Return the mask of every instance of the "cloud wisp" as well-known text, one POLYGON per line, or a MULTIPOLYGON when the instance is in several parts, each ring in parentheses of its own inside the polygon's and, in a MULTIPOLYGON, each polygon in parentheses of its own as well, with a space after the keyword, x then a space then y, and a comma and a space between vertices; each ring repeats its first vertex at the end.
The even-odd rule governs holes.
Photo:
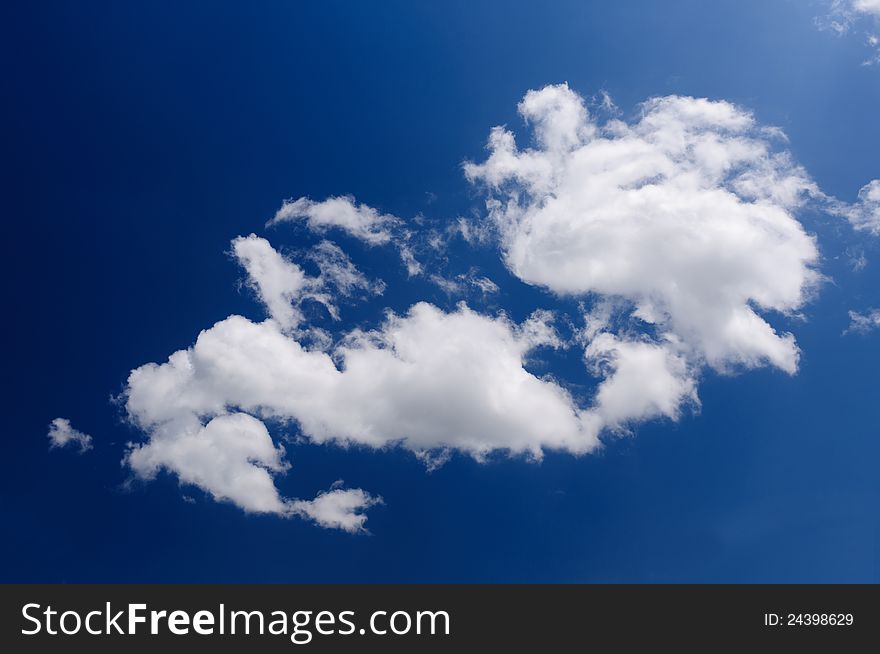
POLYGON ((92 437, 72 427, 70 420, 61 417, 53 419, 50 423, 47 436, 50 442, 50 449, 63 448, 69 445, 78 447, 80 454, 92 449, 92 437))
POLYGON ((880 328, 880 309, 871 309, 863 313, 852 310, 848 312, 851 321, 849 326, 844 332, 844 334, 856 333, 865 334, 876 329, 880 328))
POLYGON ((831 213, 846 218, 855 230, 867 232, 876 236, 880 236, 880 179, 876 179, 863 186, 859 191, 857 201, 850 204, 829 198, 827 210, 831 213))
POLYGON ((862 63, 867 66, 880 64, 880 0, 831 0, 829 7, 829 11, 827 15, 817 18, 815 22, 820 29, 831 31, 840 36, 854 32, 860 34, 871 53, 862 63))

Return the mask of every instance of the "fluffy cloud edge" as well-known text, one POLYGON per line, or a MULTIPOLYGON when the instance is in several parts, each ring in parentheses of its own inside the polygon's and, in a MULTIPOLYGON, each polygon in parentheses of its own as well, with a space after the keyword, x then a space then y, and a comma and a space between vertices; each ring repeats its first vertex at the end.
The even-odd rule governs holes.
POLYGON ((724 371, 770 364, 791 374, 796 371, 799 352, 791 334, 778 334, 763 317, 768 313, 794 314, 807 300, 822 278, 815 269, 819 250, 793 213, 819 190, 788 153, 773 146, 779 130, 759 127, 751 113, 727 102, 677 96, 649 99, 630 124, 614 117, 603 124, 591 117, 582 98, 564 84, 527 92, 518 110, 534 136, 534 147, 519 148, 512 130, 494 127, 488 140, 489 157, 482 163, 465 163, 465 176, 487 189, 487 210, 500 238, 504 260, 509 270, 523 281, 562 296, 605 298, 632 304, 634 317, 662 332, 658 342, 677 341, 691 360, 724 371))

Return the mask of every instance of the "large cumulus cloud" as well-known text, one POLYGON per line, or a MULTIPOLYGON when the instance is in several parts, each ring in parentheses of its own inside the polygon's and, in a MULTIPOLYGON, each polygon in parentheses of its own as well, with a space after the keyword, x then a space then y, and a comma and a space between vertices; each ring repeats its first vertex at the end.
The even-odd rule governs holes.
POLYGON ((534 128, 534 147, 518 148, 512 131, 495 127, 489 140, 489 158, 481 164, 468 164, 465 169, 469 179, 484 183, 490 192, 489 213, 498 231, 505 263, 518 278, 562 295, 596 295, 631 303, 634 316, 673 338, 689 359, 721 370, 770 364, 792 374, 797 369, 798 351, 793 335, 776 331, 764 316, 768 313, 792 314, 802 306, 817 282, 817 246, 793 213, 816 187, 784 151, 775 150, 776 132, 759 128, 749 113, 729 103, 674 96, 646 101, 634 122, 611 120, 601 124, 589 116, 582 99, 564 84, 529 92, 519 106, 521 115, 534 128))
POLYGON ((597 446, 597 430, 590 415, 583 415, 561 385, 533 376, 524 367, 524 357, 535 347, 551 343, 552 335, 538 317, 519 326, 504 318, 479 315, 463 305, 451 314, 421 302, 404 316, 390 315, 378 331, 350 333, 332 353, 307 349, 272 319, 257 323, 234 315, 203 331, 192 348, 175 352, 164 364, 148 364, 131 372, 126 392, 126 407, 132 422, 151 435, 148 443, 133 447, 127 461, 139 475, 149 477, 162 467, 222 498, 253 511, 284 513, 287 506, 272 483, 272 475, 286 471, 283 449, 275 447, 262 421, 295 422, 302 433, 316 443, 355 444, 379 448, 394 443, 431 458, 453 448, 480 458, 497 449, 540 457, 545 447, 583 453, 597 446))
MULTIPOLYGON (((305 517, 322 526, 356 532, 365 530, 366 510, 381 500, 361 489, 334 487, 310 500, 285 497, 275 483, 290 467, 287 453, 271 432, 292 430, 311 442, 375 448, 403 447, 434 466, 456 451, 481 461, 496 451, 539 460, 548 449, 584 455, 600 446, 603 433, 625 431, 642 421, 658 418, 677 420, 687 407, 698 407, 698 380, 706 366, 722 372, 770 366, 793 375, 800 355, 794 336, 773 324, 798 314, 820 281, 817 244, 795 217, 803 203, 823 195, 784 149, 784 135, 757 124, 752 114, 728 102, 673 96, 648 100, 632 120, 598 120, 566 84, 527 93, 518 109, 533 134, 529 146, 518 145, 512 130, 500 126, 491 131, 487 160, 465 165, 465 176, 488 194, 481 235, 493 234, 506 266, 518 279, 582 308, 572 340, 560 339, 551 313, 536 306, 531 318, 515 323, 502 312, 483 313, 463 303, 447 310, 426 302, 383 314, 372 329, 345 329, 332 335, 306 317, 304 302, 318 301, 335 321, 340 318, 339 299, 359 291, 378 295, 385 286, 359 271, 337 245, 324 240, 307 255, 321 270, 315 277, 256 235, 234 239, 232 250, 268 315, 262 322, 232 315, 202 332, 192 346, 132 371, 123 396, 128 417, 147 437, 131 446, 125 462, 145 480, 164 470, 248 511, 305 517), (577 400, 559 380, 531 373, 528 360, 539 348, 556 348, 581 359, 583 374, 596 382, 592 398, 577 400)), ((283 205, 271 224, 293 221, 320 235, 339 229, 375 247, 397 247, 411 274, 423 272, 409 256, 414 235, 402 220, 342 196, 318 202, 302 198, 283 205)), ((870 211, 871 192, 861 202, 870 211)))

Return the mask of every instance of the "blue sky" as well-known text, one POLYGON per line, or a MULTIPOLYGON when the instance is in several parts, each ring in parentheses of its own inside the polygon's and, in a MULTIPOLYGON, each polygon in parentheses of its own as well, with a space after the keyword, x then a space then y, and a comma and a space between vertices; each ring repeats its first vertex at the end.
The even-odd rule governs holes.
MULTIPOLYGON (((880 305, 880 237, 846 222, 859 189, 880 176, 880 67, 866 64, 870 18, 862 15, 844 34, 816 27, 831 9, 823 2, 675 2, 608 3, 382 3, 266 4, 249 9, 231 3, 124 5, 118 3, 54 4, 4 9, 5 108, 6 353, 4 472, 0 479, 3 581, 132 582, 880 582, 877 370, 880 363, 880 331, 845 334, 852 310, 865 313, 880 305), (767 318, 779 333, 792 331, 801 353, 796 375, 772 365, 741 365, 733 376, 701 361, 684 378, 696 380, 699 410, 683 402, 679 416, 633 421, 626 434, 602 432, 603 447, 581 455, 546 447, 542 462, 496 452, 483 463, 460 451, 431 473, 407 447, 321 444, 292 425, 266 421, 293 468, 273 478, 280 498, 312 498, 338 481, 384 500, 366 510, 368 534, 316 526, 313 520, 249 513, 164 471, 145 481, 125 458, 128 443, 146 444, 151 435, 127 419, 123 394, 130 371, 192 345, 199 332, 236 313, 258 324, 266 315, 230 250, 232 238, 255 233, 314 277, 319 271, 305 256, 325 238, 340 246, 367 278, 386 283, 381 296, 362 290, 338 301, 341 319, 334 323, 314 301, 302 304, 305 320, 341 337, 356 328, 379 329, 386 309, 401 315, 421 300, 452 316, 460 299, 489 320, 502 311, 518 326, 538 308, 553 311, 565 348, 536 347, 523 370, 551 378, 587 410, 600 380, 588 374, 576 337, 591 297, 562 297, 505 262, 498 237, 477 245, 453 237, 441 252, 417 251, 428 272, 409 277, 394 243, 374 247, 339 229, 317 234, 299 223, 265 227, 286 198, 348 195, 399 219, 416 241, 463 218, 487 224, 486 189, 465 179, 462 162, 485 162, 490 128, 505 124, 525 149, 531 135, 516 110, 527 91, 564 83, 599 117, 598 93, 607 92, 631 127, 639 121, 639 102, 674 94, 728 102, 752 112, 757 126, 777 126, 788 138, 772 147, 789 152, 823 194, 789 211, 815 239, 822 282, 793 315, 767 318), (498 284, 498 293, 448 293, 429 278, 432 273, 453 279, 472 270, 498 284), (73 444, 50 450, 46 426, 61 415, 93 440, 82 455, 73 444)), ((436 405, 455 415, 455 401, 439 396, 436 405)))

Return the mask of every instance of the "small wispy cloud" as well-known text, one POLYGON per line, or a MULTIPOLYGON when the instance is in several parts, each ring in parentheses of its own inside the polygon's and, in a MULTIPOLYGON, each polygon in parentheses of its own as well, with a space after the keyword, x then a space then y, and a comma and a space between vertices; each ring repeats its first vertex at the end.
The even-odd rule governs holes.
POLYGON ((849 314, 851 321, 850 326, 844 332, 844 334, 855 333, 865 334, 880 326, 880 309, 869 309, 866 313, 862 313, 851 310, 849 314))
POLYGON ((865 65, 880 64, 880 0, 831 0, 827 14, 816 18, 815 23, 819 29, 833 32, 839 35, 850 34, 854 32, 860 34, 872 52, 868 58, 861 63, 865 65))
POLYGON ((81 454, 82 453, 92 449, 92 437, 73 428, 68 419, 59 417, 52 420, 49 426, 48 437, 50 441, 50 449, 54 449, 64 447, 70 444, 78 445, 81 454))

